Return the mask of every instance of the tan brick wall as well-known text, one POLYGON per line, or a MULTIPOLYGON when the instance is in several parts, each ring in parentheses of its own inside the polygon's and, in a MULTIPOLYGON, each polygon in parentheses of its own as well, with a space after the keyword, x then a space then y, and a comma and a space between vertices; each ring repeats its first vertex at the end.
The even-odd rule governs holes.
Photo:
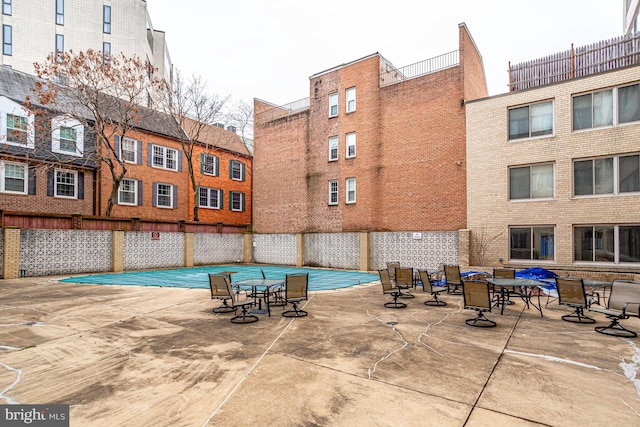
POLYGON ((184 232, 184 267, 194 267, 194 233, 190 232, 184 232))
POLYGON ((3 238, 3 266, 2 271, 3 275, 3 279, 13 279, 19 277, 20 259, 20 229, 14 228, 3 228, 4 235, 3 238))
MULTIPOLYGON (((505 94, 467 104, 467 135, 468 227, 473 235, 498 236, 486 255, 490 265, 497 265, 500 257, 506 264, 509 259, 508 226, 555 225, 555 262, 529 262, 549 268, 573 266, 573 226, 579 224, 640 224, 640 197, 636 195, 572 198, 572 160, 578 158, 635 153, 640 152, 640 125, 634 124, 576 132, 572 132, 572 94, 640 81, 640 66, 529 90, 505 94), (508 166, 555 162, 555 199, 547 201, 508 201, 508 166), (554 101, 555 135, 508 142, 508 107, 550 99, 554 101)), ((519 266, 527 267, 527 263, 517 262, 519 266)))
POLYGON ((120 272, 124 271, 124 231, 118 230, 112 231, 112 268, 113 272, 120 272))

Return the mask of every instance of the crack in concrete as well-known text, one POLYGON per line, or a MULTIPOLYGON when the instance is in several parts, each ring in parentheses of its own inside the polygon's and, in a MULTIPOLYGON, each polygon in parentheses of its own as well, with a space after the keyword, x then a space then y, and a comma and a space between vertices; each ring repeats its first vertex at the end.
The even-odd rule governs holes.
POLYGON ((0 366, 1 366, 8 370, 16 373, 16 378, 11 385, 6 388, 0 392, 0 399, 4 399, 7 404, 20 404, 14 400, 5 394, 10 391, 14 386, 18 384, 21 379, 22 374, 22 370, 17 369, 9 366, 1 362, 0 361, 0 366))

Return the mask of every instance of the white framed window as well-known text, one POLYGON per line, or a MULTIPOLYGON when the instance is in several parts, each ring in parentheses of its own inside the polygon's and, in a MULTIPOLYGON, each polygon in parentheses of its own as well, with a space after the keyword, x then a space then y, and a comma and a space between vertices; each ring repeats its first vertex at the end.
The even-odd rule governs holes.
POLYGON ((615 156, 598 158, 574 160, 573 165, 573 172, 574 196, 587 196, 614 195, 628 193, 636 193, 640 192, 640 154, 630 154, 615 156))
POLYGON ((82 157, 84 150, 84 126, 78 121, 70 117, 62 116, 52 118, 52 151, 58 153, 82 157))
POLYGON ((33 113, 19 104, 3 96, 0 96, 0 143, 5 143, 12 145, 20 146, 26 148, 34 148, 34 117, 33 113))
POLYGON ((337 92, 329 94, 329 117, 334 117, 338 115, 338 93, 337 92))
POLYGON ((121 138, 120 154, 121 158, 124 162, 138 164, 138 148, 140 141, 127 137, 121 138))
POLYGON ((510 252, 510 260, 553 261, 555 258, 555 226, 515 226, 509 228, 510 252))
POLYGON ((245 194, 241 192, 237 192, 231 191, 230 194, 230 207, 232 211, 243 212, 245 209, 245 194))
POLYGON ((74 198, 78 198, 78 175, 77 171, 58 169, 56 169, 54 173, 55 180, 54 185, 54 197, 74 198))
POLYGON ((236 160, 230 160, 230 177, 232 180, 241 181, 245 181, 245 167, 244 163, 241 162, 236 160))
POLYGON ((219 158, 214 155, 202 153, 201 156, 201 172, 206 175, 219 176, 219 158))
POLYGON ((109 5, 103 5, 103 33, 108 34, 112 33, 111 32, 111 6, 109 5))
POLYGON ((175 198, 176 192, 175 186, 170 184, 160 183, 154 183, 153 186, 154 206, 164 208, 175 208, 175 198))
POLYGON ((553 134, 554 130, 553 124, 554 124, 553 101, 545 101, 528 105, 511 108, 508 110, 509 124, 509 140, 528 138, 548 135, 553 134))
POLYGON ((355 204, 356 202, 356 178, 347 178, 346 181, 345 191, 346 197, 346 203, 349 204, 355 204))
POLYGON ((337 205, 338 203, 338 181, 336 180, 330 180, 328 183, 328 204, 331 205, 337 205))
POLYGON ((203 187, 199 187, 199 207, 205 208, 216 209, 222 209, 223 205, 223 190, 213 188, 203 187))
POLYGON ((354 87, 346 89, 346 113, 348 113, 356 111, 356 89, 357 88, 354 87))
POLYGON ((546 199, 554 197, 554 163, 541 164, 520 166, 509 168, 509 200, 538 199, 546 199))
POLYGON ((573 131, 612 126, 640 121, 640 84, 633 84, 624 86, 596 91, 589 93, 576 95, 572 97, 573 131))
POLYGON ((575 226, 573 230, 573 236, 574 262, 602 263, 611 263, 615 264, 628 263, 640 263, 640 225, 628 225, 605 224, 601 225, 585 225, 575 226))
POLYGON ((154 167, 178 171, 178 150, 162 146, 150 144, 152 145, 152 166, 154 167))
POLYGON ((329 138, 329 161, 333 161, 338 160, 338 136, 334 136, 329 138))
POLYGON ((346 158, 352 158, 356 157, 356 134, 357 133, 353 132, 351 133, 347 133, 346 136, 346 158))
POLYGON ((135 179, 124 178, 121 182, 118 193, 118 204, 127 205, 138 205, 139 197, 139 181, 135 179))
POLYGON ((28 188, 28 165, 24 164, 0 161, 0 192, 19 194, 27 194, 28 188))

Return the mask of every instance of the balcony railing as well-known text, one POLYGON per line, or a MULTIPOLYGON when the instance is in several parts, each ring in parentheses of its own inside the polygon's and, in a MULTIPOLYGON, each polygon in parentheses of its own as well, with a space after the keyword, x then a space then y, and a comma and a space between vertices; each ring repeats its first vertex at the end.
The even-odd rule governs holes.
POLYGON ((299 113, 300 112, 309 109, 310 105, 310 98, 305 98, 279 106, 276 106, 255 115, 255 124, 264 123, 280 118, 299 113))
POLYGON ((545 57, 514 65, 509 64, 509 90, 514 91, 537 87, 585 76, 592 75, 633 65, 640 64, 640 34, 632 34, 576 48, 572 45, 570 50, 561 52, 545 57))
POLYGON ((398 83, 459 65, 459 52, 458 50, 441 55, 413 64, 399 68, 396 68, 387 63, 386 70, 381 70, 380 77, 380 87, 384 87, 390 85, 398 83))

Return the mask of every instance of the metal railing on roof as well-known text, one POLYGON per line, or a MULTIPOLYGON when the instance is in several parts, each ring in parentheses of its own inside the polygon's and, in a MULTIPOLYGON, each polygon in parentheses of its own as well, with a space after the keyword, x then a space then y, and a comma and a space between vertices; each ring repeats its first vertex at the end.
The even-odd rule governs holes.
POLYGON ((407 66, 396 68, 387 63, 386 70, 381 70, 380 77, 380 87, 383 87, 401 82, 439 71, 459 65, 459 51, 456 50, 419 62, 407 66))
POLYGON ((571 49, 541 58, 514 65, 509 64, 509 90, 514 91, 537 87, 585 76, 592 75, 633 65, 640 65, 640 34, 630 34, 619 37, 576 48, 572 44, 571 49))
POLYGON ((299 113, 310 108, 310 99, 308 97, 279 106, 275 106, 272 108, 256 114, 255 119, 255 123, 265 123, 280 118, 299 113))

